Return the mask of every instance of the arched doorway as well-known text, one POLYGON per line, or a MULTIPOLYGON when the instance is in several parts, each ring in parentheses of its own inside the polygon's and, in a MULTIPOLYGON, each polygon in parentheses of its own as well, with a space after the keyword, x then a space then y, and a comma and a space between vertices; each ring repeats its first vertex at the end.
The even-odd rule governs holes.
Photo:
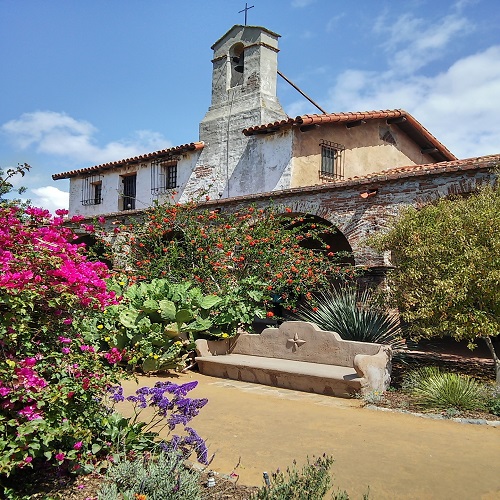
POLYGON ((299 213, 287 213, 283 215, 288 219, 287 224, 292 224, 303 228, 302 232, 304 237, 300 244, 302 247, 310 249, 314 251, 320 251, 324 252, 326 246, 327 254, 333 259, 337 259, 340 265, 355 265, 355 261, 352 248, 348 240, 340 230, 329 221, 316 215, 299 213), (324 232, 319 232, 319 238, 315 237, 307 237, 308 229, 312 227, 316 229, 321 228, 325 228, 324 232))

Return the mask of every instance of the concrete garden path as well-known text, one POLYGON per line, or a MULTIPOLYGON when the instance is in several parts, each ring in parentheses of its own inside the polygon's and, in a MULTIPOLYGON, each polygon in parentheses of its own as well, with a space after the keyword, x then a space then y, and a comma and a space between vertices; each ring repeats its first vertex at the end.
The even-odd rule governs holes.
MULTIPOLYGON (((192 426, 207 442, 211 453, 217 454, 210 468, 228 475, 241 458, 240 466, 236 470, 241 484, 262 485, 262 471, 274 472, 278 467, 285 469, 296 459, 299 466, 304 463, 307 455, 331 454, 335 460, 332 470, 335 486, 347 490, 353 500, 360 498, 370 488, 370 500, 391 499, 432 499, 447 500, 500 499, 500 427, 466 424, 445 420, 435 420, 406 414, 361 408, 359 401, 329 397, 204 376, 193 372, 169 379, 140 377, 138 386, 133 380, 124 382, 124 394, 130 396, 138 387, 154 385, 157 380, 171 380, 178 384, 198 379, 198 387, 189 393, 193 397, 207 397, 209 402, 192 422, 192 426)), ((128 402, 119 406, 122 413, 129 415, 132 411, 128 402)))

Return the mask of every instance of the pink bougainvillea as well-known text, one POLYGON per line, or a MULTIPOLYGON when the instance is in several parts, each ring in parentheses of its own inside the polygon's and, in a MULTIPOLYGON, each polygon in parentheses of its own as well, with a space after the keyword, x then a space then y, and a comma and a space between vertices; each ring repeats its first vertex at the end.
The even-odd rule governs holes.
MULTIPOLYGON (((108 291, 106 281, 109 271, 104 263, 91 261, 87 256, 85 246, 76 242, 76 236, 65 223, 66 210, 58 210, 53 218, 47 210, 32 207, 22 208, 5 204, 0 206, 0 409, 4 424, 2 438, 6 444, 2 452, 5 458, 2 472, 30 466, 32 459, 51 457, 57 464, 67 460, 77 460, 77 452, 89 443, 81 439, 95 425, 90 416, 104 411, 99 403, 110 382, 118 378, 111 373, 109 365, 97 351, 92 338, 84 338, 79 325, 91 315, 117 302, 114 292, 108 291)), ((122 354, 110 353, 110 362, 115 364, 122 354)), ((80 222, 81 218, 75 217, 72 222, 80 222)))
POLYGON ((110 350, 110 351, 104 354, 104 356, 108 361, 109 363, 114 364, 118 363, 122 360, 123 354, 120 350, 114 347, 110 350))
POLYGON ((70 228, 63 226, 64 219, 60 217, 51 217, 49 211, 31 207, 26 208, 24 212, 17 207, 0 208, 0 288, 16 293, 22 290, 36 290, 39 294, 44 291, 46 295, 67 293, 76 296, 84 306, 95 305, 103 307, 114 302, 115 298, 114 293, 106 290, 105 278, 109 275, 106 265, 100 262, 93 262, 88 260, 82 248, 83 244, 74 244, 75 236, 70 228))

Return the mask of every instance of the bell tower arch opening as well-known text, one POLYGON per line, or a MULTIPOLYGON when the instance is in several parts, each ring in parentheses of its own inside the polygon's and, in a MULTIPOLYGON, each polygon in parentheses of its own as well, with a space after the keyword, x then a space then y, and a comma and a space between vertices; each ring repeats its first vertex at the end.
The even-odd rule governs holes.
MULTIPOLYGON (((230 197, 239 193, 241 178, 250 175, 253 171, 248 159, 250 144, 256 140, 241 133, 243 129, 259 124, 280 121, 288 118, 277 97, 278 40, 280 35, 262 27, 235 25, 212 45, 213 54, 212 87, 211 104, 199 126, 199 140, 210 146, 202 149, 195 165, 210 173, 210 177, 213 181, 208 194, 212 197, 230 197)), ((188 181, 185 189, 186 199, 200 187, 201 180, 194 176, 188 181)), ((256 176, 252 183, 259 191, 262 184, 262 176, 256 176)), ((244 181, 241 185, 248 192, 257 192, 244 181)), ((203 187, 208 187, 205 181, 203 187)))
POLYGON ((232 46, 229 52, 230 70, 230 88, 243 84, 244 70, 244 45, 242 42, 238 42, 232 46))
MULTIPOLYGON (((230 107, 232 115, 239 114, 245 114, 245 121, 239 124, 239 135, 243 128, 260 123, 265 123, 286 118, 288 118, 277 98, 278 39, 280 35, 262 27, 235 25, 216 42, 212 46, 213 53, 212 90, 211 105, 201 125, 207 124, 213 120, 218 120, 227 115, 230 107), (238 92, 228 92, 238 86, 238 92)), ((201 134, 199 139, 204 140, 201 134)))

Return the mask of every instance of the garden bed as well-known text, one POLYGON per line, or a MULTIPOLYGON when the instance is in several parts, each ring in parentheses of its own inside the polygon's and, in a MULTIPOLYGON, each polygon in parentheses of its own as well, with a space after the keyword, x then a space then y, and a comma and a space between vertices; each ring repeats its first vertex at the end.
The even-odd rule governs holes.
POLYGON ((401 389, 405 374, 412 370, 425 367, 438 367, 441 371, 466 375, 486 384, 494 384, 495 380, 494 361, 483 357, 486 353, 482 348, 478 352, 468 350, 465 344, 456 342, 450 339, 439 339, 433 344, 425 343, 414 350, 409 350, 395 355, 392 362, 391 389, 381 396, 374 398, 367 403, 384 408, 422 414, 440 415, 446 418, 460 418, 466 420, 475 420, 498 421, 500 417, 486 411, 476 410, 465 410, 459 411, 452 408, 440 411, 435 409, 425 409, 415 403, 414 399, 406 392, 401 389))
MULTIPOLYGON (((454 346, 454 349, 449 349, 445 352, 441 352, 437 349, 432 351, 420 350, 416 351, 410 350, 402 356, 395 356, 393 363, 393 388, 385 393, 381 398, 368 402, 386 410, 405 411, 422 414, 437 415, 443 418, 460 418, 469 420, 499 421, 499 417, 483 411, 465 411, 459 412, 451 410, 444 411, 430 410, 424 410, 413 403, 411 397, 400 388, 405 373, 412 369, 427 366, 437 366, 444 370, 469 375, 484 382, 494 382, 493 362, 487 358, 473 357, 469 351, 461 352, 460 346, 454 346)), ((25 484, 31 486, 25 491, 33 499, 51 498, 69 500, 80 500, 95 499, 105 477, 96 474, 74 477, 57 471, 52 467, 48 467, 41 470, 31 471, 26 469, 25 484)), ((216 477, 216 486, 210 489, 206 488, 206 473, 200 479, 204 499, 230 499, 241 500, 250 498, 257 488, 239 484, 233 480, 221 475, 216 477)))
MULTIPOLYGON (((50 498, 56 500, 93 500, 97 498, 97 494, 105 478, 98 474, 74 477, 59 471, 53 467, 42 470, 28 470, 25 479, 26 488, 24 493, 28 498, 40 500, 50 498)), ((258 489, 257 487, 241 485, 231 479, 221 476, 216 476, 216 487, 207 488, 207 474, 203 473, 200 478, 203 500, 222 500, 226 499, 241 500, 249 499, 258 489)))

